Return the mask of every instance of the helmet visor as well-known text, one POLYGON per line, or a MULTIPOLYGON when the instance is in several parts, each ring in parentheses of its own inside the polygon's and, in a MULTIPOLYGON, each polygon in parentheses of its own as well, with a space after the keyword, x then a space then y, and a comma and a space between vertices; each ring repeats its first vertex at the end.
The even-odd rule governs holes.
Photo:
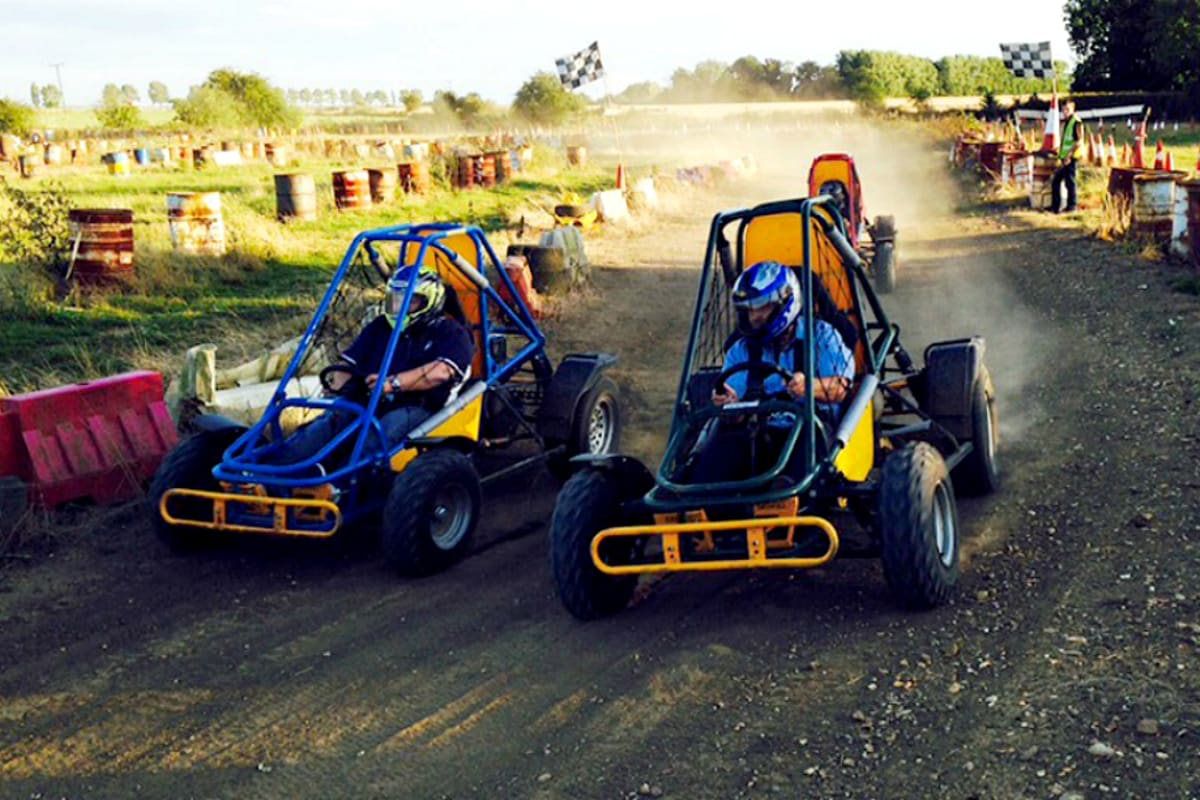
MULTIPOLYGON (((397 283, 389 289, 385 313, 392 318, 398 317, 408 288, 408 283, 397 283)), ((413 296, 409 311, 410 315, 423 309, 428 302, 428 298, 417 291, 413 296)))

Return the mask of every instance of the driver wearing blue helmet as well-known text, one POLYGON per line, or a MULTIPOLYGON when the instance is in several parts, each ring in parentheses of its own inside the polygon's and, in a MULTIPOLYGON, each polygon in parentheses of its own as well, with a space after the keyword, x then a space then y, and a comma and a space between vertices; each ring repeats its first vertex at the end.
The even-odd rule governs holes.
MULTIPOLYGON (((383 313, 371 321, 341 355, 341 362, 364 373, 365 391, 373 390, 382 377, 385 382, 379 407, 380 423, 389 445, 397 442, 440 409, 452 398, 468 375, 474 351, 471 335, 463 325, 445 314, 447 288, 436 272, 430 269, 407 266, 397 269, 389 280, 383 313), (390 364, 385 366, 382 362, 410 283, 416 280, 408 312, 390 364)), ((353 419, 351 415, 333 411, 322 415, 298 431, 272 461, 283 463, 301 461, 315 454, 353 419)), ((341 390, 350 376, 342 371, 332 376, 328 387, 335 392, 341 390)))
MULTIPOLYGON (((756 396, 789 396, 801 401, 811 390, 819 414, 835 417, 840 403, 845 399, 855 371, 854 356, 834 327, 821 319, 813 319, 815 365, 811 377, 803 372, 805 328, 803 324, 801 287, 795 271, 774 261, 763 261, 750 266, 735 281, 732 296, 739 323, 739 335, 727 351, 724 362, 725 371, 754 362, 774 366, 791 376, 786 382, 780 373, 745 369, 730 375, 724 385, 714 389, 712 400, 718 407, 756 396)), ((724 424, 704 444, 691 473, 692 482, 703 483, 743 479, 770 464, 751 464, 744 431, 724 424)), ((767 456, 772 464, 784 440, 780 435, 794 424, 790 414, 773 414, 767 421, 767 456)))

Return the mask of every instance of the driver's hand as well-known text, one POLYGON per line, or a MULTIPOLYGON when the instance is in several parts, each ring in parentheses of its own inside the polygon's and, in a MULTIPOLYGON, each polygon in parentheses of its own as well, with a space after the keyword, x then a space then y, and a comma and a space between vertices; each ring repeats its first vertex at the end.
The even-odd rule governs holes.
POLYGON ((716 406, 721 407, 731 403, 737 402, 738 398, 737 392, 726 383, 723 386, 721 391, 714 390, 712 394, 712 401, 716 406))
POLYGON ((803 399, 807 392, 807 377, 801 372, 795 372, 786 385, 786 389, 791 395, 797 399, 803 399))

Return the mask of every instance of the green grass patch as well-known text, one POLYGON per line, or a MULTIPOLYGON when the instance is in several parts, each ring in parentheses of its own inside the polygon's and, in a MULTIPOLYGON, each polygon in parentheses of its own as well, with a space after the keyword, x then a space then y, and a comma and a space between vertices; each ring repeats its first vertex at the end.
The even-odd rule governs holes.
MULTIPOLYGON (((0 261, 0 364, 8 391, 27 391, 137 368, 176 370, 187 347, 208 341, 219 344, 221 363, 233 364, 302 331, 353 236, 363 230, 405 223, 454 221, 482 226, 500 256, 523 218, 530 229, 525 241, 533 241, 538 227, 550 225, 548 213, 568 192, 587 197, 594 191, 611 187, 615 168, 606 164, 568 170, 562 154, 538 151, 533 168, 494 190, 451 191, 442 187, 425 196, 403 196, 369 210, 339 213, 334 206, 331 172, 360 164, 305 157, 288 171, 313 175, 318 199, 318 220, 285 224, 277 221, 272 167, 258 162, 238 167, 194 171, 176 166, 136 167, 129 177, 113 176, 100 166, 59 168, 44 177, 19 183, 23 190, 45 190, 55 181, 78 208, 131 208, 134 213, 136 279, 129 287, 74 292, 63 301, 56 298, 52 279, 30 266, 0 261), (220 192, 228 251, 224 257, 186 255, 173 250, 167 214, 168 192, 220 192)), ((383 169, 395 165, 368 163, 383 169)))

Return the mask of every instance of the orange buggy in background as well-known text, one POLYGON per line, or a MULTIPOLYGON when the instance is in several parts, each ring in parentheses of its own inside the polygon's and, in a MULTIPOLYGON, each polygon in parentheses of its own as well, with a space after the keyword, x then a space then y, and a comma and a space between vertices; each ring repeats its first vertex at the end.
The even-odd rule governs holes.
POLYGON ((867 221, 860 184, 853 158, 846 154, 830 153, 817 156, 811 164, 808 180, 808 193, 810 197, 829 195, 834 201, 845 220, 849 240, 865 264, 869 265, 869 273, 879 293, 889 293, 895 288, 897 267, 895 251, 896 229, 894 216, 877 216, 873 223, 867 221))

